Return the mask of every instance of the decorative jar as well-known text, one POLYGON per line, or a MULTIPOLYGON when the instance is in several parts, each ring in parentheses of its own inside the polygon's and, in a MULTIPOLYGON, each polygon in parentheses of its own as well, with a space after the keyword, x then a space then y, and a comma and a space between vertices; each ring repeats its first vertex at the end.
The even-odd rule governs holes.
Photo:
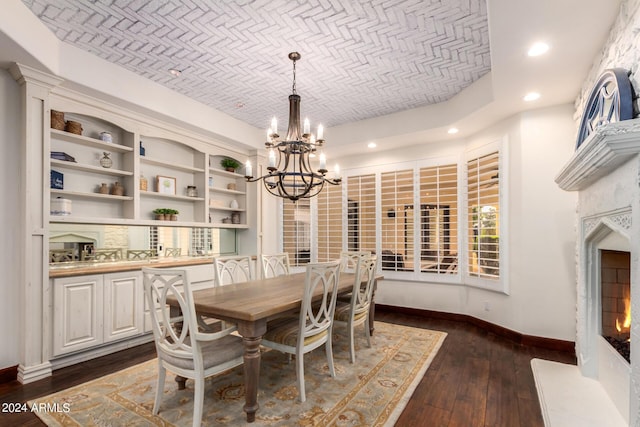
POLYGON ((231 216, 232 223, 235 224, 240 224, 240 213, 238 212, 233 212, 231 216))
POLYGON ((111 153, 105 152, 103 152, 103 156, 100 160, 100 165, 104 168, 111 168, 113 164, 113 162, 111 158, 109 157, 111 153))
POLYGON ((104 142, 112 143, 113 142, 112 135, 111 133, 107 131, 104 131, 100 133, 100 140, 104 142))

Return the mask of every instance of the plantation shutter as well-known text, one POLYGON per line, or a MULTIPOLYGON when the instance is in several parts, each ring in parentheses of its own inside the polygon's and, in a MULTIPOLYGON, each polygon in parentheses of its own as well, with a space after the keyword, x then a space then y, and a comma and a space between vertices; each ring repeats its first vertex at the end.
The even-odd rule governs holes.
POLYGON ((468 255, 468 270, 470 276, 492 279, 499 279, 500 275, 499 254, 499 230, 500 208, 499 177, 499 153, 496 152, 470 160, 467 164, 468 230, 467 229, 468 241, 467 247, 468 255))
POLYGON ((375 175, 373 174, 347 177, 347 251, 368 251, 375 252, 376 248, 375 199, 375 175))
POLYGON ((294 266, 302 265, 310 262, 311 248, 311 226, 310 203, 309 199, 301 199, 294 203, 287 199, 282 200, 283 206, 282 233, 283 231, 283 251, 288 252, 291 264, 294 266))
POLYGON ((317 200, 317 220, 318 240, 317 244, 318 258, 318 262, 324 262, 339 259, 342 248, 342 186, 326 185, 316 198, 317 200))
POLYGON ((382 251, 381 264, 383 270, 398 271, 414 270, 414 225, 415 221, 413 169, 397 171, 381 173, 381 206, 382 214, 381 247, 382 251))
POLYGON ((456 164, 420 168, 420 259, 422 272, 442 274, 452 274, 457 272, 458 255, 457 242, 458 235, 457 231, 458 221, 457 168, 456 164))

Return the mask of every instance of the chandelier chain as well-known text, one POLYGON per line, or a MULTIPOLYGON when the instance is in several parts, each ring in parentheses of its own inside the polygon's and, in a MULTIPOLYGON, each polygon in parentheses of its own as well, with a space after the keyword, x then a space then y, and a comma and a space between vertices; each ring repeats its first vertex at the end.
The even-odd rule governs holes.
POLYGON ((292 60, 293 64, 293 79, 292 88, 292 92, 294 95, 297 94, 296 87, 296 59, 292 60))

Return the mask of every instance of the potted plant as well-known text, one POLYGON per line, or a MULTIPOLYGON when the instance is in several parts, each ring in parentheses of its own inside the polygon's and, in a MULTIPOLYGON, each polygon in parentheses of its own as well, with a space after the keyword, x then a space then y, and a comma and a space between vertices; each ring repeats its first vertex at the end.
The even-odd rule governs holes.
POLYGON ((165 212, 165 219, 170 219, 172 221, 177 221, 178 217, 177 216, 179 213, 179 211, 174 209, 166 209, 165 212), (167 218, 167 214, 170 217, 168 218, 167 218))
POLYGON ((230 158, 226 157, 228 158, 223 158, 220 163, 222 167, 226 170, 230 172, 235 172, 235 171, 240 165, 240 164, 237 160, 230 158))
POLYGON ((155 216, 155 219, 158 220, 163 220, 167 219, 165 217, 166 209, 162 208, 157 208, 152 211, 155 216))

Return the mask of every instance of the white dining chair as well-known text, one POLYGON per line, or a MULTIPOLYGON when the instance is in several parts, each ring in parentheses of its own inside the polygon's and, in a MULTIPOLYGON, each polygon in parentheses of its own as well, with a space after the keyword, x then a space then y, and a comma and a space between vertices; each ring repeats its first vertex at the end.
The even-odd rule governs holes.
POLYGON ((286 353, 295 355, 297 384, 300 402, 304 402, 306 398, 304 378, 304 354, 324 345, 328 364, 331 376, 335 377, 332 348, 332 330, 337 291, 340 273, 340 262, 337 260, 332 262, 307 264, 303 295, 300 312, 297 318, 287 318, 277 319, 268 323, 266 332, 261 342, 263 346, 286 353), (320 293, 322 297, 319 303, 312 303, 312 299, 316 293, 320 293))
MULTIPOLYGON (((372 255, 370 251, 343 251, 340 253, 341 267, 341 271, 344 272, 351 273, 355 272, 357 264, 362 257, 368 256, 372 255)), ((351 293, 339 295, 338 297, 338 301, 349 302, 351 301, 351 293)))
POLYGON ((358 262, 358 260, 364 256, 370 256, 372 252, 368 251, 343 251, 340 253, 341 267, 341 271, 351 272, 355 271, 356 266, 358 262))
POLYGON ((254 280, 255 276, 251 256, 219 256, 213 258, 213 262, 215 274, 215 285, 218 286, 254 280))
POLYGON ((350 346, 350 353, 351 363, 355 363, 355 347, 354 343, 355 327, 363 324, 368 346, 371 347, 369 322, 370 308, 373 296, 373 290, 378 260, 374 254, 373 256, 364 256, 358 259, 355 271, 355 278, 352 289, 350 301, 337 301, 334 317, 334 324, 337 326, 345 326, 347 330, 347 334, 350 346))
POLYGON ((150 310, 151 319, 158 360, 158 379, 153 411, 154 415, 158 414, 164 390, 164 386, 167 370, 175 374, 194 381, 193 427, 201 426, 204 398, 205 378, 226 371, 243 363, 244 348, 241 338, 230 334, 232 328, 226 329, 213 333, 204 333, 199 330, 191 288, 186 271, 177 269, 160 269, 143 267, 142 271, 145 297, 150 310), (168 298, 173 298, 180 307, 180 314, 172 316, 170 308, 167 302, 168 298))
POLYGON ((281 276, 290 274, 290 264, 289 257, 288 253, 285 252, 277 254, 269 255, 261 254, 262 278, 269 278, 281 276))

